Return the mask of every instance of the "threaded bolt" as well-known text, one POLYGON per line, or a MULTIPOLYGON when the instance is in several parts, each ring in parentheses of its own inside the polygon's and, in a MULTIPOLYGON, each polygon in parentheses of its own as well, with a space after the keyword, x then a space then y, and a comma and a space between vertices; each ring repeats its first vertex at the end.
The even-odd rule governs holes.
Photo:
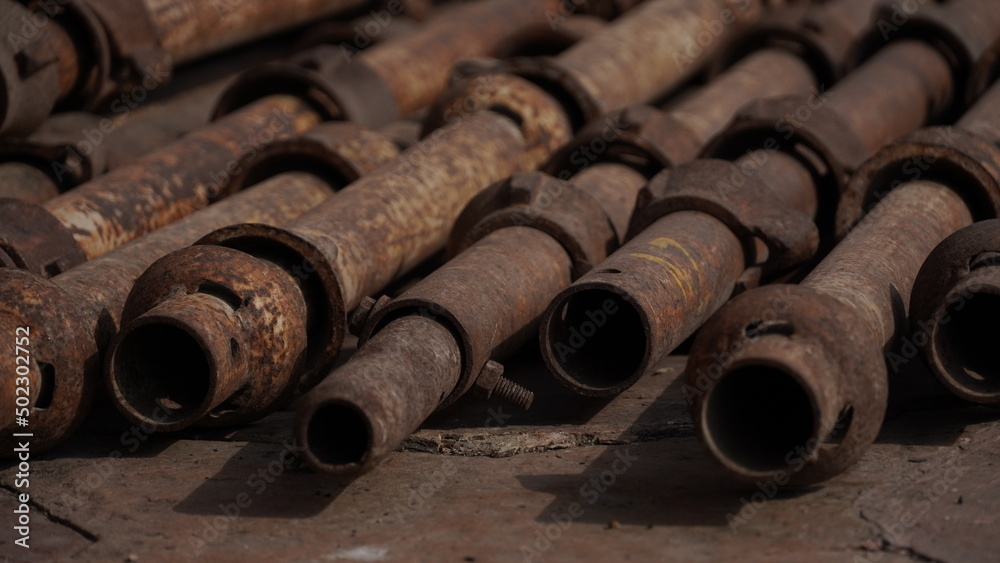
POLYGON ((514 382, 501 376, 491 394, 507 402, 520 409, 525 410, 529 409, 533 401, 534 396, 533 392, 514 382))

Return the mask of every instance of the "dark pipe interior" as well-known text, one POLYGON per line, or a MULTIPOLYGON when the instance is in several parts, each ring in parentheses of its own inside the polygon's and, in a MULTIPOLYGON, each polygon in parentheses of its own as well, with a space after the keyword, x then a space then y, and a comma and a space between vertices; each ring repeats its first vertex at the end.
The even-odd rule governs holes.
POLYGON ((184 330, 171 325, 151 323, 139 326, 129 332, 120 343, 115 354, 115 381, 120 394, 130 406, 144 418, 153 423, 170 423, 183 420, 202 406, 208 395, 210 384, 210 369, 204 351, 196 340, 184 330))
POLYGON ((616 293, 601 289, 589 289, 574 293, 567 298, 549 324, 548 339, 553 359, 569 377, 581 384, 593 388, 611 388, 632 377, 641 369, 646 353, 646 335, 640 315, 633 306, 616 293))
POLYGON ((950 305, 948 321, 938 325, 936 344, 942 358, 954 377, 964 385, 975 391, 996 393, 1000 392, 1000 365, 997 361, 993 348, 1000 340, 1000 296, 987 293, 974 293, 968 300, 950 305))
POLYGON ((796 458, 804 457, 805 448, 816 432, 815 423, 816 418, 811 400, 805 389, 791 376, 776 368, 764 366, 747 366, 724 374, 710 393, 705 404, 705 430, 719 452, 731 462, 750 471, 779 471, 796 464, 796 458))
POLYGON ((351 405, 333 403, 324 405, 314 412, 308 423, 307 436, 309 450, 316 459, 324 464, 336 466, 362 463, 363 458, 370 446, 371 440, 370 430, 365 417, 351 405))

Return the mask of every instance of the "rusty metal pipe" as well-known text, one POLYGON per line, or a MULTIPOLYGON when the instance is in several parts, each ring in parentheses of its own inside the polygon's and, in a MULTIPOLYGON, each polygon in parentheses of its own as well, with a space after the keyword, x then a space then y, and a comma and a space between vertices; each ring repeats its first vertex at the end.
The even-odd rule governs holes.
POLYGON ((651 364, 697 329, 705 317, 725 303, 745 266, 742 244, 726 224, 708 214, 696 211, 678 211, 661 218, 606 259, 594 270, 557 296, 543 318, 541 336, 543 356, 554 375, 578 393, 590 395, 615 394, 632 384, 651 364), (604 312, 608 320, 599 324, 604 312))
POLYGON ((693 396, 692 413, 711 452, 731 471, 747 479, 771 478, 778 472, 793 483, 810 483, 829 478, 853 464, 877 433, 885 408, 886 386, 881 348, 890 343, 897 330, 919 264, 940 240, 972 219, 964 200, 948 186, 922 179, 892 191, 798 287, 773 286, 738 297, 704 328, 693 349, 688 382, 693 396), (780 385, 783 400, 771 410, 758 409, 755 400, 764 398, 780 385), (706 340, 720 335, 724 334, 717 348, 706 340), (699 378, 711 377, 712 385, 702 385, 699 378), (771 308, 758 308, 749 306, 771 302, 771 308))
MULTIPOLYGON (((995 335, 993 320, 1000 292, 1000 276, 995 258, 1000 246, 1000 221, 990 218, 959 230, 940 243, 927 258, 917 274, 910 300, 910 343, 920 348, 924 362, 948 390, 967 401, 991 405, 1000 404, 1000 384, 994 367, 991 338, 995 335)), ((957 127, 989 145, 1000 146, 1000 85, 995 85, 957 122, 957 127)), ((997 157, 975 155, 977 163, 996 166, 997 157)), ((891 368, 906 359, 905 355, 895 354, 888 357, 891 368)), ((988 207, 980 203, 972 208, 988 207)))
POLYGON ((12 198, 33 203, 41 203, 58 196, 60 192, 60 188, 57 182, 44 171, 41 167, 22 162, 13 161, 0 164, 0 198, 12 198))
POLYGON ((343 392, 322 402, 311 402, 304 406, 309 425, 305 433, 303 456, 315 467, 323 467, 333 471, 361 472, 372 466, 398 446, 407 435, 400 435, 399 429, 416 427, 427 417, 441 398, 434 393, 457 382, 461 368, 461 358, 459 348, 451 331, 434 320, 418 316, 407 316, 391 322, 379 335, 353 357, 349 369, 339 375, 343 392), (379 385, 387 374, 406 373, 405 380, 393 379, 384 386, 379 385), (385 370, 385 358, 392 358, 393 370, 385 370), (380 399, 376 403, 371 400, 376 396, 380 399))
MULTIPOLYGON (((996 340, 995 316, 1000 310, 1000 269, 997 265, 997 250, 1000 246, 1000 220, 994 219, 975 223, 952 234, 934 249, 922 266, 917 276, 910 302, 910 346, 919 348, 925 362, 949 391, 968 401, 989 405, 1000 405, 1000 380, 994 359, 993 344, 996 340)), ((909 354, 894 354, 889 357, 890 365, 905 362, 909 354)))
POLYGON ((305 447, 304 458, 316 470, 331 473, 360 473, 375 467, 437 408, 450 398, 463 379, 471 382, 481 377, 478 372, 469 378, 470 366, 506 349, 546 304, 539 296, 553 293, 570 281, 571 261, 564 248, 549 235, 530 227, 511 227, 491 233, 403 295, 393 306, 393 313, 385 318, 387 324, 378 330, 343 367, 335 371, 307 395, 297 409, 296 432, 305 447), (349 412, 366 423, 338 426, 339 419, 331 414, 349 412), (497 303, 510 304, 508 314, 489 315, 497 303), (473 341, 478 349, 470 354, 469 343, 473 341), (466 288, 470 291, 444 291, 448 288, 466 288), (523 292, 525 285, 540 292, 523 292), (351 444, 365 444, 364 448, 352 449, 351 444))
POLYGON ((942 115, 952 104, 956 80, 949 62, 933 45, 919 41, 906 40, 892 43, 881 49, 875 57, 886 64, 863 64, 851 74, 850 78, 839 83, 827 101, 828 111, 842 119, 847 130, 863 143, 862 148, 865 154, 874 154, 887 142, 901 137, 925 124, 928 116, 942 115))
POLYGON ((125 113, 108 118, 81 112, 55 114, 27 139, 0 139, 0 153, 7 162, 0 164, 0 198, 12 198, 34 203, 41 203, 106 172, 120 168, 206 124, 216 97, 221 91, 224 81, 219 81, 131 113, 125 105, 125 113))
MULTIPOLYGON (((323 206, 280 231, 236 227, 213 234, 200 242, 233 248, 252 255, 260 253, 255 246, 280 247, 283 261, 310 265, 309 288, 303 288, 310 306, 308 325, 312 326, 302 382, 314 382, 328 371, 343 336, 343 313, 361 303, 361 298, 381 288, 443 246, 448 229, 454 224, 462 207, 488 183, 510 176, 513 172, 536 167, 567 139, 571 128, 562 105, 535 84, 511 74, 488 74, 467 78, 459 91, 437 105, 433 119, 462 113, 463 104, 470 100, 484 111, 475 112, 439 130, 375 174, 366 177, 323 206), (372 256, 372 248, 379 248, 379 255, 372 256), (478 89, 486 84, 488 91, 478 89)), ((622 20, 583 42, 598 41, 606 34, 621 35, 620 26, 632 33, 650 29, 650 22, 640 19, 622 20)), ((212 420, 201 419, 200 424, 236 423, 259 415, 251 408, 241 412, 212 420)), ((288 366, 297 356, 277 354, 271 365, 288 366)), ((645 56, 637 60, 642 69, 660 59, 645 56)), ((678 75, 669 71, 663 89, 678 75)), ((135 306, 147 310, 156 304, 149 302, 135 306)), ((677 20, 683 20, 688 11, 678 10, 677 20)), ((173 254, 172 259, 181 260, 184 252, 173 254)), ((270 334, 266 326, 253 329, 270 334)))
POLYGON ((156 75, 169 76, 173 67, 224 49, 342 11, 364 5, 367 0, 295 0, 289 3, 265 0, 202 2, 195 0, 146 0, 140 3, 129 0, 85 0, 68 4, 35 4, 32 10, 10 0, 2 2, 0 26, 4 36, 15 38, 0 47, 0 82, 6 90, 0 100, 0 135, 27 135, 40 125, 58 103, 65 109, 94 110, 111 95, 137 88, 149 88, 149 80, 156 75))
POLYGON ((669 114, 696 135, 699 146, 703 146, 706 142, 720 132, 738 110, 750 100, 767 97, 797 94, 816 86, 816 77, 807 63, 799 56, 779 48, 768 48, 751 53, 695 92, 669 109, 669 114))
POLYGON ((381 42, 345 60, 341 47, 323 46, 301 53, 288 63, 263 66, 243 74, 222 97, 216 111, 218 117, 263 96, 279 92, 293 93, 307 98, 329 118, 341 118, 374 128, 399 120, 435 101, 448 86, 452 67, 462 58, 491 56, 508 48, 510 37, 522 30, 549 22, 547 16, 557 13, 561 0, 479 0, 450 8, 422 23, 419 29, 395 40, 381 42))
MULTIPOLYGON (((33 432, 32 446, 40 451, 48 449, 67 438, 86 416, 99 385, 103 351, 112 337, 133 281, 158 258, 170 251, 188 244, 214 229, 237 222, 254 221, 270 224, 287 221, 311 208, 330 195, 329 185, 320 178, 307 174, 297 174, 265 182, 105 256, 48 280, 14 268, 0 271, 0 326, 13 332, 16 326, 31 326, 34 363, 50 373, 51 388, 32 388, 32 398, 49 397, 47 404, 35 404, 32 408, 29 431, 33 432)), ((4 395, 11 392, 12 380, 5 380, 1 388, 4 395)), ((1 441, 4 446, 13 446, 10 435, 4 431, 1 441)))
MULTIPOLYGON (((366 0, 296 0, 277 2, 265 0, 221 0, 217 2, 206 2, 195 0, 142 0, 142 4, 149 13, 159 43, 177 65, 238 45, 338 13, 362 7, 370 3, 366 0)), ((394 15, 385 10, 388 16, 394 15)))
MULTIPOLYGON (((654 363, 686 339, 728 300, 734 290, 758 283, 762 270, 776 271, 811 257, 815 248, 815 228, 808 228, 802 219, 813 219, 821 198, 816 181, 801 154, 779 152, 757 149, 729 164, 707 160, 652 180, 646 204, 632 230, 646 229, 592 271, 557 296, 543 318, 540 338, 543 357, 555 377, 574 391, 587 395, 612 396, 634 384, 654 363), (595 330, 590 339, 574 333, 595 305, 609 299, 625 313, 610 330, 595 330), (691 224, 677 229, 672 213, 704 210, 727 224, 704 214, 695 238, 690 235, 691 224)), ((829 101, 815 112, 824 114, 853 138, 866 139, 864 146, 851 148, 858 153, 857 163, 886 142, 894 139, 945 109, 951 98, 951 69, 946 59, 934 48, 914 41, 902 41, 886 47, 828 93, 829 101), (872 90, 878 90, 877 112, 855 109, 867 105, 872 90), (886 88, 881 78, 896 75, 902 88, 886 88), (893 104, 894 98, 907 101, 893 104)))
POLYGON ((755 1, 736 4, 722 0, 655 0, 640 4, 619 18, 608 30, 563 52, 554 62, 558 72, 566 77, 561 83, 586 94, 570 91, 570 95, 577 100, 587 100, 587 105, 581 108, 585 117, 592 119, 618 108, 637 102, 650 102, 663 93, 666 85, 676 84, 697 70, 700 63, 706 60, 705 53, 721 46, 727 37, 758 19, 763 11, 762 3, 755 1), (642 61, 642 68, 636 68, 637 61, 642 61), (701 47, 707 40, 709 47, 701 47))
MULTIPOLYGON (((264 302, 282 303, 286 293, 308 304, 308 312, 301 317, 308 330, 308 341, 296 350, 264 345, 259 347, 272 355, 263 365, 274 369, 254 376, 257 380, 289 382, 289 372, 301 376, 300 389, 309 387, 328 370, 339 349, 345 331, 345 311, 354 308, 364 295, 374 292, 443 247, 449 226, 467 201, 488 181, 505 177, 522 167, 536 167, 528 149, 535 143, 544 144, 546 153, 565 140, 570 130, 557 104, 538 89, 521 81, 520 90, 508 91, 509 96, 527 96, 511 107, 533 112, 523 131, 510 117, 486 110, 475 113, 415 145, 371 175, 363 177, 325 204, 282 229, 239 226, 217 231, 193 247, 172 254, 161 261, 163 270, 177 273, 178 279, 197 284, 210 280, 236 294, 250 290, 233 286, 227 272, 253 270, 242 266, 265 260, 284 264, 285 269, 264 270, 252 281, 264 302), (219 255, 210 273, 187 255, 219 255), (294 283, 294 291, 281 284, 294 283)), ((146 297, 163 291, 152 273, 138 280, 129 308, 135 321, 122 327, 125 335, 139 323, 180 323, 192 313, 180 305, 146 297), (146 313, 155 306, 155 319, 147 320, 146 313)), ((186 424, 231 424, 253 419, 265 411, 256 404, 221 416, 182 421, 186 424)), ((280 339, 283 331, 250 319, 242 327, 247 338, 280 339)), ((210 341, 219 330, 217 323, 184 323, 189 333, 200 334, 198 341, 210 341)), ((133 357, 137 354, 127 349, 132 341, 123 338, 113 352, 118 357, 133 357)), ((207 365, 219 365, 218 350, 203 346, 207 365)), ((246 363, 233 368, 237 372, 246 371, 256 364, 246 363)), ((142 419, 157 429, 166 427, 159 421, 142 419)), ((136 374, 140 380, 155 373, 136 374)))
MULTIPOLYGON (((372 469, 435 409, 449 404, 471 390, 482 396, 496 395, 524 408, 530 404, 531 393, 503 377, 500 361, 535 332, 535 324, 551 297, 621 242, 636 197, 646 178, 635 169, 612 158, 579 169, 564 185, 542 174, 521 174, 484 192, 463 212, 454 231, 450 252, 457 257, 390 302, 369 300, 352 315, 352 322, 361 336, 360 360, 351 359, 308 394, 297 411, 296 437, 307 446, 304 458, 318 471, 351 475, 372 469), (398 368, 400 349, 415 357, 452 356, 452 363, 421 379, 419 392, 411 390, 416 379, 410 370, 398 368), (420 336, 418 327, 388 329, 405 318, 422 324, 434 321, 449 329, 454 338, 411 347, 407 344, 420 336), (603 223, 604 234, 589 239, 581 233, 599 231, 603 223), (345 418, 351 418, 350 430, 337 426, 345 418)), ((811 72, 800 60, 780 52, 765 52, 704 88, 706 101, 690 101, 686 106, 685 121, 698 123, 697 131, 683 131, 685 123, 661 112, 627 110, 611 120, 633 140, 623 141, 623 146, 642 147, 661 156, 661 162, 680 160, 695 153, 698 146, 728 119, 724 109, 735 112, 740 102, 731 89, 744 84, 750 92, 802 92, 814 84, 811 72), (747 69, 777 74, 775 81, 748 81, 747 69), (706 116, 693 115, 704 108, 706 116)), ((569 172, 562 164, 574 165, 575 145, 587 146, 606 132, 594 127, 558 154, 545 168, 562 177, 569 172)), ((625 325, 613 301, 599 302, 584 321, 625 325)), ((603 145, 614 155, 617 139, 603 145)))
POLYGON ((692 348, 686 386, 696 424, 714 456, 738 476, 751 479, 777 475, 795 484, 815 483, 838 474, 851 466, 874 440, 886 408, 887 366, 899 369, 892 347, 905 330, 907 305, 912 302, 916 325, 930 343, 925 351, 932 359, 937 342, 953 342, 953 336, 926 328, 934 315, 947 314, 930 295, 947 296, 948 278, 969 271, 971 255, 956 254, 923 269, 924 285, 915 284, 920 265, 945 237, 979 217, 994 215, 1000 210, 1000 138, 974 135, 962 128, 975 126, 982 135, 997 131, 994 108, 1000 89, 996 86, 953 128, 923 129, 883 148, 861 168, 849 185, 837 216, 846 237, 798 286, 775 286, 751 291, 734 299, 706 324, 692 348), (778 377, 793 400, 786 400, 776 416, 748 406, 778 377))
POLYGON ((228 194, 230 176, 272 141, 297 135, 318 123, 320 117, 301 100, 287 96, 273 96, 192 133, 128 166, 116 170, 38 206, 15 200, 0 200, 1 229, 0 248, 9 258, 8 262, 38 275, 50 277, 105 253, 191 213, 228 194))

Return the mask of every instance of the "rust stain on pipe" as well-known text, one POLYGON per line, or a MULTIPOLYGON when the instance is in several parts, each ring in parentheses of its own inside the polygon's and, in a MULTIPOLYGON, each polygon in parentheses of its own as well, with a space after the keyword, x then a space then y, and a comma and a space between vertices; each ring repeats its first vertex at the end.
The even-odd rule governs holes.
POLYGON ((766 97, 800 94, 816 86, 816 78, 809 66, 801 57, 781 49, 771 48, 751 53, 728 69, 724 73, 669 109, 670 114, 692 131, 703 144, 717 134, 731 119, 734 114, 750 100, 766 97))
MULTIPOLYGON (((440 130, 338 193, 336 197, 282 229, 242 225, 220 230, 203 239, 199 245, 167 256, 159 267, 175 275, 178 283, 198 285, 209 279, 231 293, 249 292, 221 275, 228 271, 253 271, 239 264, 265 260, 281 266, 258 271, 255 293, 262 303, 297 298, 306 304, 307 312, 295 321, 304 323, 308 340, 296 349, 259 346, 268 352, 267 372, 255 375, 254 381, 277 381, 291 386, 292 393, 310 388, 328 370, 338 352, 345 330, 345 311, 442 248, 450 228, 464 204, 484 186, 523 168, 531 168, 569 137, 569 126, 557 103, 531 84, 515 79, 503 83, 503 114, 483 109, 440 130), (204 253, 217 256, 212 263, 225 265, 209 273, 185 256, 204 253)), ((141 323, 145 312, 155 307, 157 324, 183 324, 196 340, 205 342, 218 337, 211 323, 184 322, 195 314, 179 303, 168 305, 146 295, 156 293, 155 274, 150 272, 139 281, 128 308, 141 323)), ((188 417, 176 424, 233 424, 253 419, 290 400, 290 394, 274 398, 268 405, 246 404, 214 417, 188 417)), ((284 339, 283 330, 294 331, 293 325, 279 328, 246 318, 242 334, 248 339, 284 339)), ((219 365, 216 355, 226 352, 206 345, 197 354, 209 365, 219 365)), ((124 335, 114 354, 124 358, 137 356, 124 335)), ((234 374, 249 370, 251 363, 232 366, 234 374)), ((143 419, 157 428, 160 423, 143 419)), ((239 340, 238 331, 228 331, 239 340)))
MULTIPOLYGON (((100 383, 102 354, 114 333, 127 296, 135 279, 161 255, 190 243, 211 230, 236 222, 255 221, 270 223, 287 221, 319 203, 331 193, 327 184, 314 176, 302 174, 263 183, 105 256, 48 280, 20 270, 6 269, 0 271, 0 325, 12 334, 15 326, 31 326, 35 365, 51 370, 53 388, 33 389, 32 397, 51 396, 49 405, 35 405, 31 415, 33 437, 32 446, 40 452, 50 448, 68 437, 86 416, 100 383)), ((14 446, 6 432, 1 442, 8 452, 14 446)), ((4 394, 13 382, 4 380, 4 394)))
POLYGON ((345 12, 365 5, 367 0, 288 0, 277 2, 270 0, 221 0, 210 2, 195 0, 141 0, 149 12, 159 42, 177 65, 206 55, 340 12, 345 12))
POLYGON ((139 160, 45 203, 41 207, 19 202, 5 201, 2 243, 6 252, 17 256, 18 266, 43 276, 55 275, 86 260, 99 256, 191 213, 228 194, 230 176, 267 145, 275 140, 294 136, 314 126, 320 118, 303 101, 291 97, 275 96, 260 101, 139 160), (37 224, 21 224, 32 215, 39 216, 49 224, 45 232, 37 232, 37 224))

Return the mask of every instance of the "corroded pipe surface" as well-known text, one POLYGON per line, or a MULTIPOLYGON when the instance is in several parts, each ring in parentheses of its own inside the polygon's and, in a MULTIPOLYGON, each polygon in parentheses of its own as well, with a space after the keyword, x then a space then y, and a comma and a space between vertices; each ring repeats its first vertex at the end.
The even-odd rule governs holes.
POLYGON ((3 201, 0 239, 6 252, 17 266, 39 275, 51 277, 83 262, 101 255, 189 214, 228 194, 230 176, 248 164, 258 152, 275 140, 294 136, 314 126, 319 116, 301 100, 292 97, 274 96, 217 121, 135 162, 37 206, 14 200, 3 201), (44 221, 45 229, 40 232, 36 221, 44 221))
MULTIPOLYGON (((172 254, 161 260, 161 269, 176 273, 178 283, 198 285, 208 280, 238 295, 251 290, 226 277, 226 272, 253 271, 252 265, 264 260, 281 266, 261 270, 252 286, 266 308, 293 298, 307 304, 302 318, 308 338, 297 350, 263 346, 269 357, 260 363, 269 369, 254 379, 290 383, 298 393, 311 387, 329 368, 337 354, 346 328, 345 311, 353 309, 363 296, 375 292, 443 247, 448 230, 467 201, 486 185, 522 169, 538 166, 537 157, 546 155, 568 138, 569 127, 558 104, 542 91, 525 82, 506 84, 505 104, 525 118, 520 126, 509 116, 484 109, 443 128, 340 192, 338 196, 282 229, 240 225, 214 232, 195 246, 172 254), (210 272, 196 265, 206 261, 187 258, 196 255, 214 255, 213 263, 223 265, 210 272)), ((125 358, 137 355, 127 335, 135 326, 181 324, 201 342, 217 338, 221 328, 216 324, 184 322, 192 317, 190 304, 161 302, 146 295, 153 292, 157 276, 151 273, 139 280, 129 307, 135 321, 125 326, 115 355, 125 358)), ((189 417, 175 423, 221 425, 250 421, 292 397, 276 396, 266 409, 254 404, 212 417, 189 417)), ((247 320, 239 331, 232 325, 221 333, 238 338, 283 338, 282 331, 295 329, 247 320)), ((205 347, 195 353, 209 365, 216 365, 229 354, 215 348, 205 347)), ((141 419, 159 430, 176 428, 146 417, 141 419)), ((243 373, 256 364, 236 363, 231 371, 243 373)))
MULTIPOLYGON (((256 221, 267 223, 285 222, 313 207, 331 194, 326 182, 307 174, 261 184, 120 249, 49 280, 15 269, 0 270, 0 325, 13 334, 16 326, 31 326, 34 362, 44 371, 50 372, 49 386, 32 389, 32 398, 49 397, 46 404, 34 404, 31 415, 32 446, 42 452, 67 438, 86 416, 99 385, 103 350, 113 335, 127 296, 135 279, 160 256, 195 240, 214 229, 237 222, 256 221)), ((11 392, 12 381, 5 380, 1 388, 4 396, 11 392)), ((14 447, 8 434, 4 433, 2 445, 14 447)), ((161 410, 159 416, 168 416, 169 411, 161 410)), ((161 358, 177 358, 172 353, 161 358)))
MULTIPOLYGON (((931 317, 948 311, 933 307, 921 310, 928 293, 914 288, 920 265, 945 237, 979 217, 995 215, 1000 208, 1000 156, 995 139, 971 134, 962 127, 975 127, 983 136, 997 130, 993 105, 999 93, 996 86, 953 128, 925 128, 883 148, 859 170, 845 193, 837 219, 846 236, 799 286, 778 286, 751 291, 734 299, 706 324, 692 349, 687 378, 692 415, 713 455, 738 476, 751 479, 777 475, 795 484, 815 483, 836 475, 851 467, 874 440, 886 408, 887 368, 899 369, 892 347, 907 329, 906 312, 914 291, 916 326, 923 332, 931 317), (780 385, 786 398, 770 413, 751 407, 773 385, 780 385)), ((963 256, 954 263, 937 269, 941 278, 968 269, 973 256, 963 256)), ((948 295, 943 286, 931 294, 948 295)), ((926 346, 933 360, 935 344, 926 346)))

